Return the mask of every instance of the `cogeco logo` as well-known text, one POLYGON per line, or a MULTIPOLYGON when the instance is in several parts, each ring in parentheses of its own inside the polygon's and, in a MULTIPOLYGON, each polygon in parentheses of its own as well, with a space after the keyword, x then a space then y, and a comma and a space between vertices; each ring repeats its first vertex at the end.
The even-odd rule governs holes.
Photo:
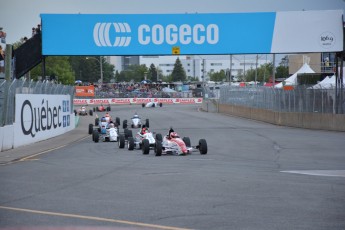
MULTIPOLYGON (((138 25, 138 43, 142 45, 150 45, 148 44, 160 45, 165 43, 169 45, 174 45, 178 43, 183 45, 187 45, 192 43, 197 45, 208 44, 217 44, 219 40, 219 29, 218 25, 214 24, 205 25, 201 24, 196 24, 192 26, 187 24, 183 24, 179 26, 172 24, 165 25, 157 24, 150 26, 146 24, 138 25)), ((131 28, 128 23, 117 23, 96 23, 94 27, 93 34, 94 41, 97 46, 104 47, 128 47, 131 41, 131 28), (113 25, 115 32, 115 39, 113 44, 111 38, 112 36, 111 29, 113 25)))
POLYGON ((55 107, 50 107, 48 102, 43 99, 40 107, 33 107, 29 100, 25 100, 22 105, 21 112, 21 125, 22 131, 24 135, 31 135, 33 138, 38 132, 52 129, 52 128, 56 129, 57 127, 61 127, 62 123, 60 119, 61 106, 55 107), (25 120, 30 120, 30 123, 28 125, 24 120, 25 117, 25 120))
POLYGON ((151 43, 156 45, 160 45, 165 42, 170 45, 174 45, 178 43, 185 45, 192 43, 199 45, 206 43, 210 44, 214 44, 218 43, 219 39, 219 27, 215 24, 210 24, 206 26, 201 24, 197 24, 193 26, 187 24, 183 24, 179 26, 173 24, 169 24, 165 26, 158 24, 151 26, 144 24, 138 27, 138 42, 143 45, 147 45, 151 43))
POLYGON ((94 41, 97 46, 110 47, 114 46, 115 47, 125 47, 129 45, 131 41, 131 37, 129 36, 131 32, 131 29, 128 23, 119 23, 113 22, 115 23, 98 23, 94 26, 93 35, 94 41), (113 24, 114 30, 115 28, 116 35, 114 43, 111 43, 109 33, 110 35, 110 29, 113 24))

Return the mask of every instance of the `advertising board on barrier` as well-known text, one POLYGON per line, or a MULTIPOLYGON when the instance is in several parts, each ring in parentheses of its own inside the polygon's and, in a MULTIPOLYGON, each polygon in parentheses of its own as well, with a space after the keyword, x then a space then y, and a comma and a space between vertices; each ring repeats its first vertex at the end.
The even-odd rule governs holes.
POLYGON ((106 98, 104 99, 74 99, 73 101, 74 105, 98 105, 102 104, 107 105, 116 105, 135 104, 139 104, 153 102, 161 103, 166 104, 197 104, 202 103, 203 99, 201 98, 106 98))
POLYGON ((16 94, 16 113, 14 127, 14 147, 32 143, 47 139, 64 133, 73 129, 74 127, 74 116, 71 107, 71 100, 69 95, 39 95, 31 94, 29 98, 28 98, 27 94, 16 94))
POLYGON ((323 11, 305 11, 271 12, 199 14, 42 14, 42 55, 174 55, 177 49, 180 55, 203 54, 238 54, 320 52, 337 52, 343 50, 343 10, 327 10, 323 11), (64 36, 56 36, 58 31, 64 31, 64 36), (56 44, 65 44, 57 47, 56 44))
POLYGON ((94 97, 95 95, 95 90, 93 85, 89 85, 91 86, 75 86, 75 96, 84 97, 94 97))

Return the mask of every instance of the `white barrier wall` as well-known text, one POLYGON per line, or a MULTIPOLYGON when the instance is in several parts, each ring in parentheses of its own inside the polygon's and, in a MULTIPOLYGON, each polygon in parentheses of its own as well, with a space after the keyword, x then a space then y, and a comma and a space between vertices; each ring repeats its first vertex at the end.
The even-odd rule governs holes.
POLYGON ((16 114, 14 126, 14 148, 24 145, 43 140, 62 134, 71 130, 75 127, 74 123, 75 121, 73 113, 71 110, 71 100, 69 95, 30 95, 30 98, 25 94, 16 94, 16 114))
POLYGON ((0 128, 0 150, 3 151, 29 144, 48 139, 70 131, 75 128, 75 117, 73 111, 71 111, 71 99, 69 95, 52 95, 16 94, 15 121, 14 125, 5 126, 0 128))
POLYGON ((74 99, 73 101, 74 105, 95 105, 104 104, 115 105, 134 104, 140 104, 144 103, 144 104, 152 102, 167 104, 199 104, 203 102, 203 98, 106 98, 102 99, 74 99))

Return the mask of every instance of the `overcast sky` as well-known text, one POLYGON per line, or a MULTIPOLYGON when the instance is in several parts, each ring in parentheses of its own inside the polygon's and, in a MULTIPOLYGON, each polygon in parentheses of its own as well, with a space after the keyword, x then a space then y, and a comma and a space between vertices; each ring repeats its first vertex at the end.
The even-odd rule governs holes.
POLYGON ((108 14, 151 14, 174 13, 223 13, 246 12, 263 12, 286 11, 315 10, 326 10, 345 9, 345 0, 171 0, 173 1, 165 0, 0 0, 0 25, 7 34, 6 42, 11 44, 18 41, 25 36, 31 37, 31 27, 36 27, 40 22, 40 13, 63 13, 108 14))

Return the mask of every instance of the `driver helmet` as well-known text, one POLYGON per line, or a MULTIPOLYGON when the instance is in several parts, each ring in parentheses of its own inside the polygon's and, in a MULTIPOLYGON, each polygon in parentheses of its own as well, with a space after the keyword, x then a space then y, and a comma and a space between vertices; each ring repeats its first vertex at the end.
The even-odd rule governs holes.
POLYGON ((145 127, 143 127, 141 131, 143 133, 145 133, 149 130, 145 127))
POLYGON ((109 117, 110 116, 108 112, 104 115, 107 117, 109 117))
POLYGON ((177 133, 175 132, 171 132, 170 134, 170 138, 178 138, 179 137, 177 133))
POLYGON ((114 128, 114 126, 115 128, 114 123, 110 123, 109 126, 109 128, 114 128))
POLYGON ((134 118, 138 118, 140 117, 136 114, 132 117, 134 118))
POLYGON ((106 118, 104 117, 102 117, 101 120, 101 122, 106 122, 106 118))

